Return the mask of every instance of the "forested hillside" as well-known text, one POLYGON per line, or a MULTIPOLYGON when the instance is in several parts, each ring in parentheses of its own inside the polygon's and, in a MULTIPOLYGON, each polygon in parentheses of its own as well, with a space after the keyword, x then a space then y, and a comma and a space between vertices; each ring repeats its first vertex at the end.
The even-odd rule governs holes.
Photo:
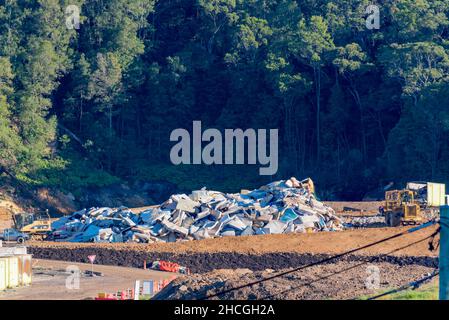
POLYGON ((449 2, 445 0, 402 0, 378 1, 380 12, 380 30, 368 30, 365 24, 367 0, 0 0, 0 165, 31 186, 41 185, 70 190, 124 181, 167 180, 185 189, 205 186, 230 191, 259 186, 261 182, 282 178, 311 176, 318 184, 322 197, 360 198, 366 191, 391 181, 422 180, 449 181, 449 2), (256 166, 175 166, 170 163, 170 132, 176 128, 191 128, 193 120, 201 120, 204 128, 279 128, 279 171, 275 177, 260 177, 256 166), (82 14, 79 30, 67 28, 65 8, 70 4, 78 5, 82 14))

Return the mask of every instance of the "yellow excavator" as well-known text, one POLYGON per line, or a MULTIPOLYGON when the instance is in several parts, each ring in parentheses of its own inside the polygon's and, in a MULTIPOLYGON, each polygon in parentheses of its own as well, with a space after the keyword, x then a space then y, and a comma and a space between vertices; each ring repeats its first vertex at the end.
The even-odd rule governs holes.
POLYGON ((407 189, 397 190, 386 191, 385 196, 385 219, 387 226, 394 227, 401 225, 414 225, 422 223, 423 219, 421 210, 419 202, 415 198, 415 192, 407 189))
POLYGON ((15 229, 21 232, 29 235, 31 239, 38 240, 44 240, 51 231, 51 224, 54 219, 51 219, 48 210, 46 211, 37 213, 25 213, 13 214, 13 220, 15 229))

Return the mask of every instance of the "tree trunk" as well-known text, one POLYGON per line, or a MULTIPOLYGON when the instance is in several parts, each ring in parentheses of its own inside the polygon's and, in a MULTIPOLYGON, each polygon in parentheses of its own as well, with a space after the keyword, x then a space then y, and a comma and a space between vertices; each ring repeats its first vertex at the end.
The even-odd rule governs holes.
POLYGON ((79 123, 79 131, 81 134, 83 130, 82 129, 83 113, 83 99, 81 95, 80 100, 80 106, 79 123))
POLYGON ((109 137, 112 137, 112 105, 110 104, 109 103, 108 107, 109 129, 109 137))
POLYGON ((316 145, 317 151, 316 149, 317 159, 317 165, 320 166, 321 157, 321 153, 320 151, 321 147, 320 130, 320 120, 321 106, 320 102, 321 90, 321 82, 320 67, 318 66, 319 67, 314 67, 314 72, 316 91, 316 145))
POLYGON ((351 84, 350 92, 354 99, 357 106, 359 110, 360 116, 360 121, 361 143, 361 148, 363 160, 364 165, 366 165, 367 157, 366 133, 365 122, 365 115, 358 90, 351 84))

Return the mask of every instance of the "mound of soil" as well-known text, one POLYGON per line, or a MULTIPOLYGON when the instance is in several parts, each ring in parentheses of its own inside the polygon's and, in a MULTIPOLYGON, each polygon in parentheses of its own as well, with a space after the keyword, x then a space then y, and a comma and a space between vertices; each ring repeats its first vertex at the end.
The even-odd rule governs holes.
MULTIPOLYGON (((386 228, 382 229, 362 229, 339 232, 323 232, 312 234, 294 234, 230 237, 173 243, 138 244, 134 243, 77 243, 29 242, 29 251, 37 258, 82 262, 86 261, 88 255, 97 254, 97 262, 101 264, 135 267, 142 267, 145 260, 149 262, 157 260, 166 260, 178 263, 189 268, 195 273, 203 273, 220 268, 234 269, 239 268, 247 268, 257 272, 267 268, 279 270, 311 263, 345 251, 365 245, 398 233, 405 228, 386 228)), ((380 261, 401 265, 416 265, 429 266, 437 262, 438 252, 429 252, 427 242, 422 242, 418 244, 389 256, 383 256, 380 261)), ((346 257, 347 262, 359 261, 367 256, 378 256, 426 237, 432 233, 436 227, 431 227, 381 244, 346 257)))
MULTIPOLYGON (((128 243, 74 243, 52 242, 31 242, 30 247, 74 250, 76 249, 136 251, 144 253, 166 253, 174 255, 179 254, 204 253, 205 254, 229 252, 243 254, 285 253, 314 254, 336 254, 374 242, 399 233, 411 227, 400 227, 398 228, 380 228, 348 230, 340 232, 321 232, 309 234, 287 234, 229 237, 171 243, 154 243, 150 244, 128 243)), ((363 251, 362 254, 381 254, 403 245, 423 238, 434 232, 438 226, 433 226, 381 244, 363 251)), ((430 253, 425 242, 401 251, 400 255, 417 256, 437 256, 437 253, 430 253)))

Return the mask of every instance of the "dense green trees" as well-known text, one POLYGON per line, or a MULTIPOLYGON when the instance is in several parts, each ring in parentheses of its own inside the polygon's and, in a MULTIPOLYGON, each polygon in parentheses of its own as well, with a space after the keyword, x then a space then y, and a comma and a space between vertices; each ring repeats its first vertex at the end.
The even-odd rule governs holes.
POLYGON ((170 131, 179 127, 190 128, 193 120, 201 120, 204 127, 229 128, 280 128, 280 167, 277 178, 289 175, 312 176, 328 195, 359 197, 368 190, 391 180, 431 179, 449 182, 449 107, 449 2, 442 0, 393 0, 380 4, 381 22, 379 30, 368 30, 365 25, 367 0, 244 0, 81 0, 75 1, 53 0, 0 0, 0 164, 28 182, 74 187, 116 181, 116 177, 126 180, 167 179, 186 187, 213 187, 232 190, 260 183, 256 168, 206 167, 174 167, 169 163, 170 131), (78 4, 81 14, 80 30, 67 29, 65 9, 68 4, 78 4))
POLYGON ((12 84, 12 80, 13 76, 12 71, 12 66, 7 58, 2 57, 0 60, 0 166, 8 167, 9 168, 15 165, 17 165, 20 160, 22 149, 22 145, 14 126, 12 124, 13 119, 11 116, 11 107, 9 97, 13 91, 12 84))

